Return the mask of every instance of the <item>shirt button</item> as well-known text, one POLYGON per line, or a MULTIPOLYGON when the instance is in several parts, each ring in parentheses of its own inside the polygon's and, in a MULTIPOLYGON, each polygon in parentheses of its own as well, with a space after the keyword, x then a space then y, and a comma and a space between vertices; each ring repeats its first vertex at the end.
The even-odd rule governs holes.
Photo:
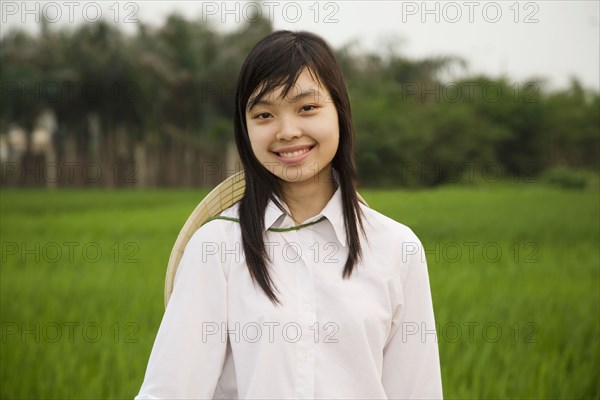
POLYGON ((311 305, 309 303, 305 303, 303 307, 304 310, 307 311, 311 311, 312 309, 311 305))

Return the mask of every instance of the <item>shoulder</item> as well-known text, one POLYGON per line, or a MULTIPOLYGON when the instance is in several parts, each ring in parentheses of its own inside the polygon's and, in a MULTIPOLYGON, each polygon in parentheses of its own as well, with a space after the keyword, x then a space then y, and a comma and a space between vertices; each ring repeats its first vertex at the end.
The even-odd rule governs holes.
MULTIPOLYGON (((226 280, 228 279, 231 261, 238 259, 235 257, 224 257, 232 251, 241 254, 241 243, 239 229, 239 224, 234 220, 233 207, 230 207, 215 217, 211 218, 206 221, 196 230, 191 235, 184 249, 181 261, 182 265, 188 264, 192 265, 201 264, 206 264, 214 266, 220 265, 224 276, 226 280)), ((208 270, 216 270, 209 268, 208 270)))
POLYGON ((188 243, 188 246, 192 246, 196 243, 209 241, 214 242, 227 242, 232 240, 234 231, 236 230, 239 222, 237 209, 238 207, 238 203, 237 203, 224 210, 220 214, 205 221, 192 235, 188 243))
POLYGON ((384 265, 384 269, 397 278, 397 282, 401 282, 403 288, 408 280, 409 274, 422 273, 427 271, 426 251, 424 245, 412 229, 406 225, 379 212, 366 206, 360 205, 366 217, 364 223, 366 232, 368 237, 367 245, 373 257, 384 265))
POLYGON ((425 250, 421 241, 412 229, 406 225, 391 218, 385 215, 380 212, 361 204, 361 208, 365 216, 363 223, 367 237, 366 245, 369 249, 372 256, 380 261, 385 265, 389 265, 392 271, 401 271, 406 274, 409 265, 417 265, 425 262, 425 250))
POLYGON ((239 221, 239 208, 240 202, 238 201, 229 207, 223 210, 219 215, 221 217, 231 218, 236 219, 239 221))
POLYGON ((410 227, 387 216, 376 210, 362 204, 360 204, 361 209, 365 217, 364 221, 365 229, 370 237, 374 237, 382 240, 388 243, 391 241, 412 242, 420 244, 420 240, 410 227))

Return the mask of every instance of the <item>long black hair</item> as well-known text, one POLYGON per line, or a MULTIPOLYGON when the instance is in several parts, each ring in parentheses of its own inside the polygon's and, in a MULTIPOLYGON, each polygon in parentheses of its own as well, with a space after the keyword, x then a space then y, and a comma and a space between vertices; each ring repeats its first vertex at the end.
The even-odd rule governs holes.
POLYGON ((281 181, 258 161, 252 149, 247 130, 246 113, 250 96, 260 87, 260 91, 254 98, 258 100, 277 88, 282 87, 281 98, 285 97, 294 84, 303 69, 307 68, 323 87, 327 89, 337 110, 340 134, 338 148, 331 165, 338 173, 343 205, 343 210, 348 248, 348 255, 342 276, 346 278, 350 277, 356 264, 362 256, 357 220, 364 235, 363 218, 356 191, 355 143, 349 98, 341 69, 330 46, 319 36, 306 31, 294 32, 282 30, 272 33, 261 40, 252 48, 241 69, 237 84, 234 115, 234 128, 236 144, 245 172, 246 188, 239 205, 239 214, 244 254, 251 276, 274 304, 279 303, 267 266, 268 255, 264 242, 264 213, 270 199, 283 211, 283 207, 276 198, 283 198, 281 181))

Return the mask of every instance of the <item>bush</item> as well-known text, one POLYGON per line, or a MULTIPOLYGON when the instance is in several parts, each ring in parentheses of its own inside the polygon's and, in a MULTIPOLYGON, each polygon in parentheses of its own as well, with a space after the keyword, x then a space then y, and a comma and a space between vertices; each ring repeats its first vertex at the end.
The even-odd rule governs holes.
POLYGON ((565 189, 583 190, 589 186, 593 178, 593 172, 580 169, 574 169, 563 167, 555 168, 548 171, 544 174, 543 181, 547 184, 565 189))

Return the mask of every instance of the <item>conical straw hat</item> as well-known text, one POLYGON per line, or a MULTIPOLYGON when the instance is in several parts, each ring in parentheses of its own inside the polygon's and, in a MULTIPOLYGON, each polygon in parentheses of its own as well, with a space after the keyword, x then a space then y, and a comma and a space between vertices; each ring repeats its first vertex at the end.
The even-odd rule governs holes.
MULTIPOLYGON (((183 255, 184 250, 192 235, 199 229, 202 224, 210 218, 218 215, 224 210, 230 207, 243 197, 245 186, 245 178, 244 171, 242 170, 224 180, 207 195, 196 207, 186 221, 177 238, 171 253, 168 264, 165 282, 164 297, 165 309, 167 305, 173 289, 174 280, 179 263, 183 255)), ((359 201, 368 206, 365 200, 357 193, 359 201)))

